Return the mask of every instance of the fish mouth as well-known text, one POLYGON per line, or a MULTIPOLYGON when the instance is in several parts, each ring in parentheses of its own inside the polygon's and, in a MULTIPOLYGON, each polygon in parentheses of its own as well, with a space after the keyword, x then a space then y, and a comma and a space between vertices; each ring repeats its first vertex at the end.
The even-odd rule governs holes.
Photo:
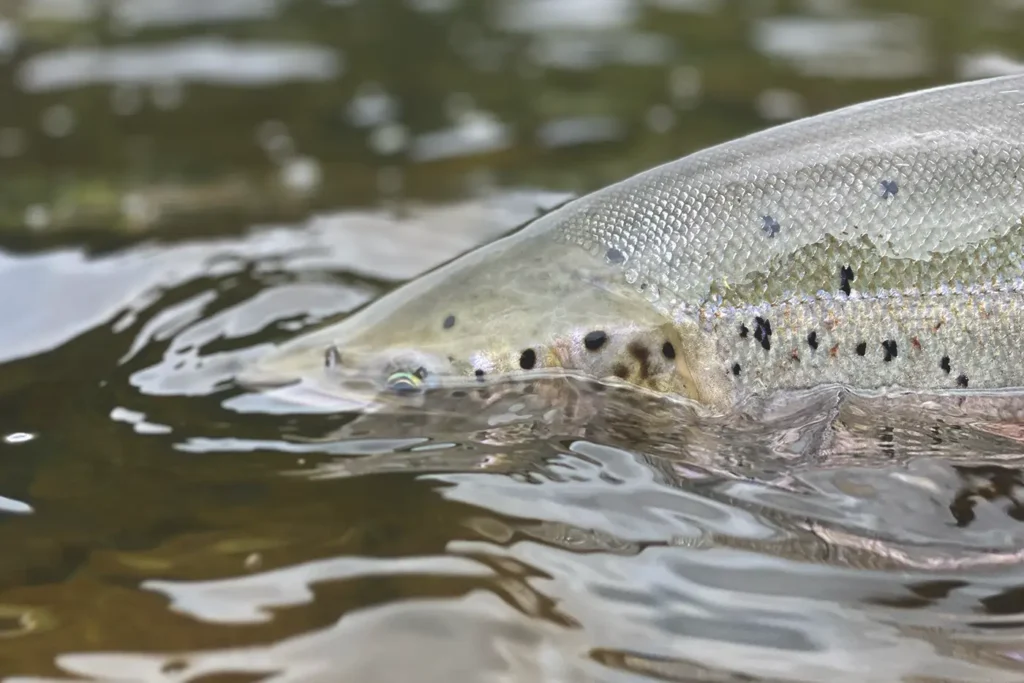
POLYGON ((351 393, 328 392, 302 381, 286 385, 259 389, 259 393, 266 399, 280 407, 275 407, 272 412, 324 413, 328 414, 345 413, 368 413, 377 412, 384 405, 372 395, 362 396, 351 393))
POLYGON ((324 380, 305 377, 284 377, 263 372, 263 368, 250 368, 235 376, 235 383, 243 389, 257 394, 273 404, 272 412, 333 413, 357 413, 374 412, 382 407, 381 390, 370 383, 342 383, 332 382, 330 386, 324 380))
POLYGON ((236 385, 271 402, 273 412, 289 412, 289 407, 295 412, 334 413, 368 413, 422 408, 431 392, 438 389, 445 390, 470 385, 469 379, 434 375, 421 386, 406 386, 400 389, 386 385, 379 373, 369 374, 356 368, 324 367, 324 354, 318 347, 298 349, 278 347, 273 349, 236 373, 233 378, 236 385))
POLYGON ((259 394, 275 404, 274 411, 290 407, 299 412, 335 413, 344 412, 371 412, 379 408, 382 389, 379 385, 365 378, 334 376, 326 371, 323 364, 323 354, 311 348, 299 351, 277 347, 257 358, 234 375, 234 383, 245 390, 259 394))

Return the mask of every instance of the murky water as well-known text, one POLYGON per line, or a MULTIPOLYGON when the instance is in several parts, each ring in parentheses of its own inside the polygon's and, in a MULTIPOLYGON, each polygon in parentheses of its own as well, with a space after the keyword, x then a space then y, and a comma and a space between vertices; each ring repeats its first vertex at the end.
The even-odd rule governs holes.
POLYGON ((272 342, 347 312, 393 286, 582 192, 694 149, 782 120, 925 85, 1024 68, 1024 3, 1017 1, 483 0, 33 0, 0 6, 0 316, 0 681, 1024 681, 1024 437, 1016 416, 979 422, 954 406, 920 409, 853 397, 836 410, 828 393, 773 408, 759 420, 709 418, 679 406, 585 383, 495 388, 490 396, 435 396, 423 408, 378 415, 300 414, 269 396, 247 394, 231 383, 233 372, 272 342))

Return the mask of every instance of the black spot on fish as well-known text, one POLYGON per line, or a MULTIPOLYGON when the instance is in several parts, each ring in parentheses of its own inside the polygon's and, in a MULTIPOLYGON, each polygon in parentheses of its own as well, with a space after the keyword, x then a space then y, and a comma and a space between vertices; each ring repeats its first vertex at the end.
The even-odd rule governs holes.
POLYGON ((949 355, 941 357, 943 358, 940 361, 940 367, 946 374, 950 374, 951 370, 951 365, 949 355))
POLYGON ((588 333, 584 338, 584 345, 587 350, 594 351, 598 350, 607 342, 608 336, 604 331, 599 330, 588 333))
POLYGON ((327 368, 331 368, 335 367, 341 363, 341 356, 336 346, 331 345, 326 349, 324 359, 324 366, 327 368))
POLYGON ((621 379, 627 379, 629 372, 627 366, 621 363, 617 363, 613 368, 613 375, 621 379))
POLYGON ((633 342, 628 345, 627 350, 630 354, 637 362, 639 366, 639 378, 642 380, 648 379, 650 375, 650 350, 640 342, 633 342))
POLYGON ((861 342, 857 344, 855 351, 856 351, 857 355, 861 356, 865 356, 867 346, 865 342, 861 342))
POLYGON ((419 379, 421 380, 425 379, 428 374, 428 372, 425 368, 421 366, 415 370, 413 374, 419 379))
POLYGON ((817 339, 816 331, 811 331, 807 336, 807 343, 809 347, 813 350, 817 350, 819 343, 817 339))
POLYGON ((532 349, 527 349, 522 352, 519 360, 519 364, 522 369, 527 370, 534 368, 537 359, 536 352, 532 349))
POLYGON ((731 369, 733 375, 735 376, 739 376, 741 372, 741 367, 739 363, 737 362, 738 363, 734 363, 731 369))
POLYGON ((482 381, 483 380, 485 375, 485 371, 481 369, 476 369, 474 374, 477 379, 482 381))
POLYGON ((780 232, 781 228, 778 222, 771 215, 765 215, 762 219, 763 223, 762 228, 769 238, 773 238, 780 232))
POLYGON ((896 196, 898 192, 898 186, 895 180, 881 180, 882 198, 886 199, 890 199, 896 196))
POLYGON ((851 288, 850 283, 854 281, 855 277, 853 270, 848 266, 843 266, 840 270, 840 288, 845 294, 849 296, 851 292, 851 288))
POLYGON ((444 320, 443 325, 444 329, 448 329, 452 328, 455 324, 455 319, 454 315, 448 315, 444 320))
POLYGON ((880 442, 880 450, 889 458, 895 457, 894 439, 893 428, 891 427, 883 427, 880 431, 878 438, 880 442))
POLYGON ((770 321, 760 317, 755 317, 755 328, 754 337, 761 345, 766 350, 770 350, 770 339, 772 332, 770 321))
POLYGON ((742 338, 746 338, 748 335, 749 331, 747 327, 743 324, 740 324, 739 329, 739 336, 742 338))
POLYGON ((896 342, 893 340, 886 340, 881 343, 884 351, 883 362, 889 362, 898 356, 898 350, 896 342))
POLYGON ((667 341, 663 345, 662 350, 663 356, 667 359, 671 360, 675 358, 676 354, 674 347, 671 342, 667 341))
POLYGON ((609 248, 606 253, 606 257, 609 262, 613 264, 621 264, 625 262, 626 258, 623 252, 616 248, 609 248))
POLYGON ((957 386, 961 388, 967 388, 969 382, 968 377, 964 374, 960 374, 957 378, 957 386))

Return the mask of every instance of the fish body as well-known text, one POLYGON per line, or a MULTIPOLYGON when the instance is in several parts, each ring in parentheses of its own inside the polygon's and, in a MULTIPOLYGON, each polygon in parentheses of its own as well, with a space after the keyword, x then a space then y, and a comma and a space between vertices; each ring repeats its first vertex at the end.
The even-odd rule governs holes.
POLYGON ((1024 387, 1024 74, 936 88, 865 103, 781 125, 683 157, 567 203, 515 233, 469 253, 401 287, 339 323, 291 340, 249 369, 240 379, 254 385, 304 379, 329 392, 361 385, 364 392, 478 381, 487 377, 559 369, 596 377, 611 377, 720 408, 772 391, 838 384, 863 389, 965 390, 1024 387))

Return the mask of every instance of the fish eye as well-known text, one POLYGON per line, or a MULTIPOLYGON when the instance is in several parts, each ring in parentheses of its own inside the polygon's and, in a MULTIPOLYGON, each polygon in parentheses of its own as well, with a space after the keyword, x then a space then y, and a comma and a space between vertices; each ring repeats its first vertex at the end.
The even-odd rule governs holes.
POLYGON ((419 390, 427 373, 422 367, 413 372, 403 371, 393 372, 386 381, 387 388, 401 394, 405 394, 412 393, 419 390))

